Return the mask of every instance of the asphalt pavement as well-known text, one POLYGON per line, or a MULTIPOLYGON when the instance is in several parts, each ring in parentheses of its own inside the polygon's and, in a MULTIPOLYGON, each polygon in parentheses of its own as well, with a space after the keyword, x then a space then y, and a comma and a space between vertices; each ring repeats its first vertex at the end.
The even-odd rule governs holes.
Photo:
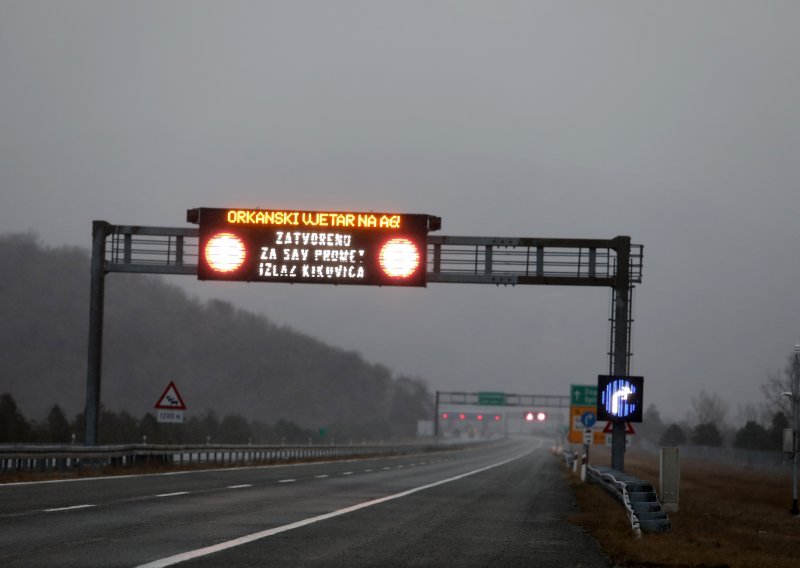
POLYGON ((589 535, 565 520, 576 508, 560 465, 538 438, 480 449, 381 459, 217 470, 213 471, 7 485, 0 485, 0 566, 40 567, 197 566, 321 566, 552 567, 608 567, 609 562, 589 535))

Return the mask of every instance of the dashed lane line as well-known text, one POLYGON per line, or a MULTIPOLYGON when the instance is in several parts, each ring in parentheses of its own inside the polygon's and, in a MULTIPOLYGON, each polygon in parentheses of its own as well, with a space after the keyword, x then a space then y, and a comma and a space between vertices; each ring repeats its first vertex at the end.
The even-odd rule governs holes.
POLYGON ((332 518, 340 516, 389 501, 405 497, 412 494, 452 482, 507 464, 530 454, 534 450, 529 450, 521 454, 487 466, 428 484, 416 487, 405 491, 340 509, 285 525, 250 534, 214 545, 160 559, 141 565, 136 568, 163 568, 193 559, 203 557, 279 534, 332 518))
POLYGON ((59 512, 77 510, 91 508, 98 506, 94 504, 83 504, 81 505, 77 505, 64 507, 56 508, 45 509, 44 512, 59 512))

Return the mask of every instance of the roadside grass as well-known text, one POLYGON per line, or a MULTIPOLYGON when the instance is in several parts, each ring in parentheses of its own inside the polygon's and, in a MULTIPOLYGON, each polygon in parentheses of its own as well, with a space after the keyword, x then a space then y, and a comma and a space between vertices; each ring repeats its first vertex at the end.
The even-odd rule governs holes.
MULTIPOLYGON (((581 511, 570 517, 569 521, 583 527, 595 537, 605 552, 617 566, 627 568, 641 567, 758 568, 800 568, 800 519, 789 514, 791 503, 791 472, 770 474, 732 466, 682 459, 680 465, 680 512, 668 513, 672 524, 672 532, 664 534, 644 534, 638 540, 633 534, 622 504, 596 485, 584 484, 572 472, 568 474, 581 511)), ((651 483, 658 489, 658 457, 629 450, 625 459, 626 471, 651 483)), ((605 450, 592 450, 591 463, 610 464, 610 454, 605 450)))

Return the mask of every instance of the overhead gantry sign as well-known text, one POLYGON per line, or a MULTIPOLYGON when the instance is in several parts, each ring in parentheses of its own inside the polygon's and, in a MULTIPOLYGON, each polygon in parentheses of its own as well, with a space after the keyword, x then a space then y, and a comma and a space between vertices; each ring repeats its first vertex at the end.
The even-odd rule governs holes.
POLYGON ((428 231, 439 229, 442 220, 429 215, 361 212, 338 212, 200 208, 188 211, 188 221, 199 223, 199 250, 197 274, 200 280, 215 280, 343 284, 390 286, 426 286, 427 242, 428 231))
MULTIPOLYGON (((309 211, 262 209, 201 208, 188 210, 187 219, 200 227, 157 227, 114 225, 101 221, 94 221, 92 261, 86 407, 86 444, 96 445, 100 400, 104 279, 109 272, 197 275, 199 279, 210 280, 377 285, 382 286, 425 286, 430 282, 510 285, 604 286, 612 288, 611 343, 609 351, 609 375, 627 376, 630 356, 631 292, 634 283, 641 282, 643 246, 631 244, 631 237, 619 236, 612 239, 566 239, 448 236, 429 235, 442 227, 439 216, 392 213, 309 211)), ((624 469, 625 432, 624 423, 614 424, 611 467, 624 469)))

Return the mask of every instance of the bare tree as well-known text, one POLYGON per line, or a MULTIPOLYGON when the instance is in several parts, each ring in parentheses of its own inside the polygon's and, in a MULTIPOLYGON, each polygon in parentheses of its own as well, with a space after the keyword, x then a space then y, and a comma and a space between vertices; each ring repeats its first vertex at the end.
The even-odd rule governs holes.
POLYGON ((728 410, 728 405, 715 393, 709 394, 703 389, 698 396, 691 401, 691 409, 689 412, 689 418, 695 425, 706 424, 713 424, 719 428, 723 427, 728 410))
POLYGON ((778 412, 782 412, 789 417, 792 413, 790 397, 782 397, 780 393, 792 391, 792 365, 793 357, 790 355, 787 365, 781 373, 780 369, 773 372, 767 372, 767 378, 766 382, 762 384, 761 389, 766 399, 765 403, 770 414, 774 415, 778 412))
POLYGON ((744 425, 750 422, 756 423, 763 426, 769 424, 774 414, 769 412, 765 405, 752 403, 738 404, 735 421, 739 425, 744 425))

